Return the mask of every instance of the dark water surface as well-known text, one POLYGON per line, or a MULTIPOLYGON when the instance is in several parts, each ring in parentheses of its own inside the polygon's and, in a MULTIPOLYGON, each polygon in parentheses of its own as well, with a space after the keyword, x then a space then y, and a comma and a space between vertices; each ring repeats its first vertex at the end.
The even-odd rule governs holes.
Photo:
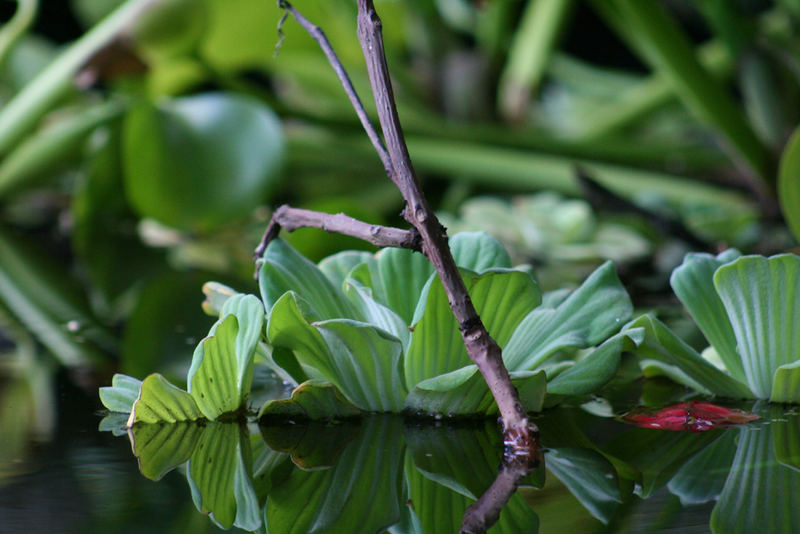
MULTIPOLYGON (((287 424, 257 427, 228 424, 144 426, 132 432, 134 456, 129 436, 99 431, 95 400, 72 388, 62 394, 55 432, 48 439, 12 449, 10 433, 0 437, 0 533, 166 532, 218 532, 215 521, 224 526, 239 525, 263 532, 296 532, 457 532, 465 509, 489 487, 501 461, 501 438, 493 421, 452 424, 415 421, 382 415, 336 425, 287 424), (199 510, 213 511, 213 520, 199 510)), ((637 428, 577 407, 552 409, 538 418, 546 463, 525 479, 490 532, 554 533, 571 532, 789 533, 800 531, 800 415, 781 406, 749 405, 762 418, 750 424, 698 433, 637 428)))

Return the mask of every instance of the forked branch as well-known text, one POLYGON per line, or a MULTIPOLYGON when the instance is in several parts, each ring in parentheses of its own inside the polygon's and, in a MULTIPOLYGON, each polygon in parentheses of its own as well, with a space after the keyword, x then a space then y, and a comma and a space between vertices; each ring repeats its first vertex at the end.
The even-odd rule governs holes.
MULTIPOLYGON (((385 143, 380 141, 347 74, 321 30, 310 22, 285 0, 278 0, 278 5, 288 11, 319 43, 332 65, 383 163, 389 177, 399 189, 405 201, 404 217, 414 228, 414 241, 431 262, 442 282, 469 356, 479 369, 495 399, 504 424, 506 451, 511 457, 530 458, 535 452, 535 438, 538 430, 529 420, 503 361, 500 347, 489 334, 476 311, 450 251, 446 232, 429 206, 418 184, 405 141, 397 112, 382 39, 382 24, 371 0, 358 0, 358 36, 364 55, 385 143)), ((258 250, 262 255, 268 242, 275 237, 280 227, 302 226, 299 219, 308 215, 303 211, 286 207, 277 210, 258 250)), ((343 227, 354 228, 354 220, 350 218, 343 227)), ((325 228, 332 231, 332 220, 325 220, 325 228)))

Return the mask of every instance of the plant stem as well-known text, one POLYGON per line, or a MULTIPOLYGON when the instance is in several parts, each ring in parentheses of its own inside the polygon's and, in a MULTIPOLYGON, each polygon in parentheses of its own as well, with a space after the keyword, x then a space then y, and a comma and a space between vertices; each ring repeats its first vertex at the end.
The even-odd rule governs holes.
POLYGON ((39 4, 38 0, 17 0, 18 6, 13 16, 0 30, 0 70, 2 70, 12 51, 17 42, 22 38, 32 25, 38 11, 39 4))
POLYGON ((457 320, 469 357, 476 363, 496 401, 504 424, 507 444, 512 454, 528 455, 532 453, 532 436, 537 430, 529 420, 502 360, 501 349, 485 328, 476 311, 450 251, 446 232, 430 208, 418 185, 397 113, 382 40, 382 23, 371 0, 358 0, 358 34, 364 55, 380 122, 392 166, 390 177, 400 190, 406 204, 403 214, 406 220, 416 228, 422 239, 424 252, 433 265, 443 284, 451 309, 457 320))

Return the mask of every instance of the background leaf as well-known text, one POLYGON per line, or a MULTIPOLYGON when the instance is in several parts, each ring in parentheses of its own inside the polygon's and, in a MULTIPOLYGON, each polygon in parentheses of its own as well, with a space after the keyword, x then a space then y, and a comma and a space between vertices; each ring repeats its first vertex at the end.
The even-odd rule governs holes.
POLYGON ((781 157, 778 179, 778 198, 783 215, 796 239, 800 243, 800 126, 792 135, 788 141, 781 157))
POLYGON ((126 375, 116 374, 112 378, 112 385, 109 387, 103 387, 99 388, 99 396, 101 401, 106 408, 112 412, 127 413, 131 412, 134 403, 138 397, 141 387, 142 381, 126 375))

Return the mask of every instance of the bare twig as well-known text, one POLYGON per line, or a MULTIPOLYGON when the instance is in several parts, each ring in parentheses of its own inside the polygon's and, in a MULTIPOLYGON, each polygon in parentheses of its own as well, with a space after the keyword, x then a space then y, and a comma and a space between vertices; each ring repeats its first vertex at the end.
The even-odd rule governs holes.
POLYGON ((319 44, 340 81, 361 123, 380 158, 387 173, 390 173, 392 164, 385 147, 376 130, 371 122, 361 101, 347 73, 323 31, 320 27, 312 23, 299 12, 286 0, 278 0, 278 6, 292 15, 295 19, 319 44))
MULTIPOLYGON (((421 249, 431 262, 442 282, 469 356, 479 369, 495 399, 504 424, 506 457, 525 461, 535 455, 537 428, 529 420, 503 361, 500 347, 487 331, 476 311, 450 251, 446 232, 429 206, 419 187, 406 145, 397 113, 385 55, 381 31, 382 23, 374 8, 372 0, 358 0, 358 35, 367 64, 367 68, 386 147, 380 141, 341 63, 321 30, 305 18, 285 0, 279 0, 279 6, 287 10, 319 43, 340 80, 381 159, 388 175, 399 189, 406 203, 403 216, 414 227, 413 242, 416 247, 421 242, 421 249)), ((275 212, 256 254, 257 259, 262 255, 268 242, 276 236, 281 227, 318 226, 333 231, 333 219, 316 213, 311 219, 305 211, 284 207, 275 212)), ((354 230, 354 222, 364 226, 359 230, 371 236, 373 226, 349 218, 340 221, 343 229, 354 230)))
POLYGON ((421 251, 421 238, 415 229, 407 230, 366 223, 353 218, 343 213, 331 214, 302 209, 294 208, 284 204, 275 211, 260 244, 255 252, 255 259, 262 257, 269 243, 276 237, 281 229, 291 232, 300 228, 308 227, 319 228, 331 233, 336 233, 358 238, 379 247, 390 247, 410 249, 416 251, 421 251))

